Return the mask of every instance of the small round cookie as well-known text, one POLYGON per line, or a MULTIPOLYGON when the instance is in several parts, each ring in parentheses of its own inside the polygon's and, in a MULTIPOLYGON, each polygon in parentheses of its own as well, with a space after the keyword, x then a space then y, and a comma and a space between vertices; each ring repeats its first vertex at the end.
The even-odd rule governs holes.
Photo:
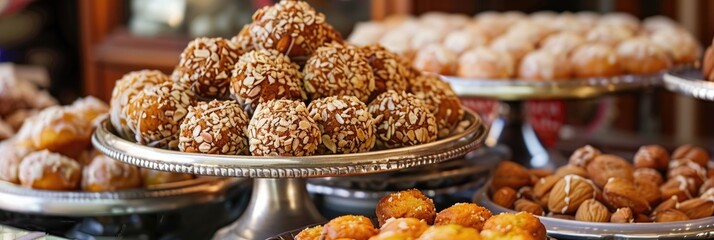
POLYGON ((500 231, 506 233, 514 229, 520 229, 528 232, 536 239, 546 239, 546 230, 544 226, 536 216, 526 212, 520 212, 518 213, 502 213, 489 218, 483 226, 483 231, 487 230, 500 231))
POLYGON ((333 43, 319 48, 315 52, 313 56, 309 58, 303 70, 304 84, 305 89, 310 99, 316 99, 331 96, 348 95, 357 97, 361 101, 366 102, 375 88, 375 79, 370 64, 359 49, 355 47, 342 45, 337 43, 333 43))
POLYGON ((248 154, 248 141, 246 135, 249 118, 237 103, 231 100, 225 101, 214 100, 210 102, 199 102, 196 106, 189 106, 188 113, 181 123, 178 147, 181 151, 185 152, 230 155, 248 154))
POLYGON ((185 85, 177 82, 164 82, 162 84, 150 87, 145 89, 134 97, 127 107, 127 124, 134 135, 135 140, 140 144, 162 148, 173 149, 177 149, 178 145, 178 141, 179 129, 181 122, 188 112, 188 107, 192 105, 196 101, 193 92, 189 91, 185 85))
POLYGON ((445 225, 433 226, 426 230, 417 240, 480 240, 481 238, 477 230, 472 228, 463 227, 459 225, 454 224, 445 225))
POLYGON ((444 47, 450 50, 454 53, 461 53, 473 48, 480 46, 485 46, 489 40, 487 36, 478 29, 468 28, 463 29, 451 32, 446 36, 443 42, 444 47))
POLYGON ((424 102, 412 94, 404 92, 399 93, 391 90, 380 95, 373 101, 368 106, 369 111, 375 120, 376 126, 377 142, 377 146, 381 148, 396 148, 406 146, 411 146, 435 141, 437 139, 438 129, 436 119, 424 102))
POLYGON ((80 114, 73 111, 67 107, 55 106, 44 109, 36 115, 27 120, 16 136, 20 145, 39 150, 47 149, 48 151, 59 153, 72 158, 78 157, 86 148, 90 146, 90 140, 93 127, 90 121, 80 114))
POLYGON ((42 151, 31 153, 25 157, 19 167, 19 179, 22 186, 37 189, 64 191, 70 190, 74 190, 78 188, 81 180, 82 170, 80 165, 74 160, 57 153, 52 153, 46 149, 42 151))
POLYGON ((376 213, 380 226, 384 226, 389 218, 414 218, 426 221, 427 224, 432 224, 436 215, 436 210, 432 199, 425 196, 421 191, 415 189, 411 189, 389 194, 381 198, 376 207, 376 213))
POLYGON ((599 25, 587 32, 585 37, 586 41, 590 43, 595 43, 608 45, 612 47, 616 46, 621 42, 628 39, 633 37, 633 33, 624 27, 618 26, 599 25))
POLYGON ((375 88, 372 92, 369 100, 376 98, 376 96, 388 90, 401 91, 406 91, 409 84, 410 75, 408 66, 403 65, 404 59, 391 52, 379 45, 374 44, 372 45, 368 45, 360 48, 372 69, 375 81, 375 88))
POLYGON ((142 70, 138 71, 135 71, 125 74, 121 79, 117 80, 113 89, 110 104, 110 110, 109 117, 113 127, 122 138, 133 138, 134 134, 129 128, 127 124, 127 114, 126 109, 127 107, 134 97, 146 88, 156 85, 171 81, 169 77, 163 73, 157 70, 142 70))
POLYGON ((562 54, 543 50, 538 50, 532 52, 525 56, 519 65, 518 72, 518 78, 529 80, 544 81, 570 79, 571 75, 571 71, 570 64, 566 56, 562 54))
POLYGON ((309 116, 318 124, 322 134, 322 144, 318 145, 317 153, 321 154, 352 153, 365 152, 371 150, 375 144, 376 138, 374 126, 374 121, 368 110, 366 105, 353 96, 335 96, 318 99, 313 101, 308 105, 309 116))
POLYGON ((650 40, 656 45, 665 50, 673 61, 674 64, 683 64, 695 62, 699 59, 701 52, 701 47, 696 39, 691 34, 684 30, 678 29, 662 29, 657 31, 656 31, 650 35, 650 40))
POLYGON ((131 165, 129 165, 100 154, 95 157, 92 162, 83 169, 82 180, 81 184, 84 191, 92 192, 113 191, 125 189, 138 188, 142 186, 141 180, 141 176, 139 168, 131 165))
POLYGON ((0 159, 0 180, 18 184, 20 183, 18 175, 19 173, 19 167, 24 157, 31 153, 32 149, 18 145, 13 139, 0 142, 0 153, 4 154, 0 159))
POLYGON ((532 42, 528 41, 524 38, 516 37, 503 36, 495 39, 491 42, 490 47, 491 49, 509 54, 514 62, 517 63, 527 54, 535 49, 535 46, 532 42))
POLYGON ((472 203, 458 203, 439 212, 435 219, 434 225, 439 225, 456 224, 464 227, 473 228, 481 232, 486 221, 492 217, 492 213, 487 209, 472 203))
POLYGON ((430 74, 423 74, 416 78, 410 87, 410 92, 423 101, 435 117, 437 124, 439 139, 449 135, 462 119, 464 115, 464 111, 458 97, 452 89, 450 84, 440 79, 438 75, 430 74))
POLYGON ((185 181, 190 180, 195 178, 193 174, 180 173, 159 171, 145 168, 141 168, 140 172, 143 185, 146 187, 171 183, 185 181))
POLYGON ((97 122, 94 120, 100 120, 107 114, 109 110, 109 106, 104 102, 92 96, 87 96, 87 97, 76 99, 69 107, 70 110, 78 113, 86 119, 91 122, 97 122))
POLYGON ((457 65, 458 55, 452 52, 447 48, 437 43, 436 44, 432 44, 422 48, 419 48, 413 61, 413 67, 422 71, 440 74, 449 75, 454 75, 457 65))
POLYGON ((370 219, 364 216, 344 215, 333 219, 324 225, 323 228, 322 234, 325 240, 349 239, 360 240, 367 240, 371 237, 377 235, 379 232, 374 226, 370 219))
POLYGON ((254 156, 306 156, 313 155, 321 141, 321 134, 318 124, 311 118, 304 103, 299 101, 289 100, 270 100, 266 102, 259 104, 255 113, 249 123, 248 130, 248 136, 250 148, 250 153, 254 156))
POLYGON ((323 226, 319 225, 318 226, 307 228, 298 233, 294 238, 296 240, 320 240, 322 236, 323 226))
POLYGON ((463 77, 472 78, 507 79, 514 75, 515 63, 513 59, 509 54, 483 47, 478 47, 462 54, 459 60, 457 71, 457 75, 463 77))
POLYGON ((242 56, 236 65, 231 80, 231 85, 230 90, 232 98, 237 100, 238 102, 248 114, 252 114, 259 103, 274 99, 283 99, 306 100, 306 95, 302 88, 301 74, 298 65, 291 62, 287 56, 277 51, 278 50, 255 50, 247 53, 242 56))
POLYGON ((181 59, 172 76, 176 78, 172 80, 187 83, 197 95, 206 98, 227 98, 229 91, 230 78, 234 67, 240 56, 245 52, 235 42, 221 38, 197 38, 190 42, 181 54, 181 59))
POLYGON ((672 65, 671 61, 664 50, 659 47, 645 38, 634 38, 623 41, 619 44, 616 50, 620 64, 625 71, 635 74, 652 74, 657 73, 666 69, 672 65))
POLYGON ((560 33, 554 34, 547 37, 540 43, 540 49, 552 52, 561 54, 568 55, 576 48, 585 43, 585 39, 579 35, 571 32, 562 32, 560 33))
POLYGON ((241 49, 245 52, 249 52, 254 50, 255 48, 253 45, 253 40, 250 35, 250 28, 251 28, 253 24, 249 23, 250 24, 245 24, 242 29, 238 32, 239 33, 230 40, 233 42, 241 49))
POLYGON ((408 218, 393 218, 387 219, 385 223, 381 226, 380 231, 383 232, 397 232, 402 233, 411 238, 415 239, 422 235, 425 230, 429 227, 427 223, 423 219, 412 218, 406 217, 408 218))
POLYGON ((585 78, 592 77, 606 77, 618 75, 622 72, 616 52, 612 48, 607 45, 599 44, 585 44, 575 49, 570 57, 574 74, 577 77, 585 78))

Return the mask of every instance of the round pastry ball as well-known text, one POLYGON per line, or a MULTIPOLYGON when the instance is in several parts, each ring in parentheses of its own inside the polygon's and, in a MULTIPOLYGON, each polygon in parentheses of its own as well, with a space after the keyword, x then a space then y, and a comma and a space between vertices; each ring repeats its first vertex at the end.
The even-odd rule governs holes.
POLYGON ((489 230, 498 231, 506 233, 514 229, 520 229, 528 232, 536 239, 546 239, 546 230, 544 226, 536 216, 526 212, 521 212, 519 213, 502 213, 489 218, 484 225, 483 230, 489 230))
POLYGON ((53 152, 59 153, 72 158, 78 157, 86 148, 90 146, 90 140, 93 127, 90 121, 81 114, 67 107, 56 106, 45 109, 27 120, 16 136, 20 145, 34 149, 41 150, 46 149, 53 152))
POLYGON ((600 19, 599 25, 612 26, 622 27, 632 32, 638 31, 640 27, 640 21, 634 16, 630 14, 621 12, 613 12, 615 13, 610 13, 603 15, 600 19))
POLYGON ((8 140, 0 142, 0 153, 4 154, 0 159, 0 180, 18 184, 20 183, 18 175, 19 173, 19 167, 24 157, 31 153, 32 149, 19 145, 13 140, 8 140))
POLYGON ((351 96, 336 96, 318 99, 311 102, 308 106, 309 115, 318 125, 321 131, 322 144, 318 146, 317 152, 321 154, 350 153, 366 152, 372 149, 376 140, 374 125, 374 121, 365 104, 355 97, 351 96))
POLYGON ((618 55, 619 62, 624 70, 630 73, 637 74, 654 74, 669 68, 672 64, 665 50, 659 47, 645 38, 634 38, 623 41, 619 44, 616 50, 618 55))
POLYGON ((363 216, 345 215, 333 219, 323 226, 322 234, 325 240, 349 239, 360 240, 367 240, 371 237, 377 235, 379 232, 374 226, 369 218, 363 216))
POLYGON ((418 49, 412 66, 422 71, 448 75, 453 75, 456 69, 458 57, 458 55, 452 52, 447 48, 438 43, 427 46, 423 48, 418 49))
POLYGON ((426 230, 417 240, 480 240, 481 238, 477 230, 471 228, 463 227, 459 225, 454 224, 445 225, 433 226, 426 230))
POLYGON ((608 77, 618 75, 622 73, 619 60, 615 51, 609 46, 601 44, 587 44, 581 46, 574 50, 570 57, 570 61, 572 64, 574 75, 577 77, 585 78, 592 77, 608 77))
POLYGON ((239 58, 244 52, 235 42, 221 38, 197 38, 190 42, 181 55, 180 61, 173 74, 175 81, 183 82, 191 86, 191 90, 201 97, 208 98, 227 98, 229 91, 230 78, 234 67, 239 58))
POLYGON ((438 133, 438 137, 442 138, 448 136, 463 118, 464 112, 460 101, 458 97, 452 89, 450 84, 440 79, 439 75, 429 74, 423 74, 415 79, 410 88, 410 92, 425 103, 430 112, 434 115, 437 122, 438 133))
POLYGON ((83 190, 91 192, 112 191, 142 187, 140 169, 134 166, 126 164, 110 158, 104 155, 99 155, 93 158, 91 163, 84 168, 82 178, 82 186, 83 190))
POLYGON ((298 70, 299 66, 291 62, 287 56, 275 50, 256 50, 247 53, 242 56, 236 65, 231 80, 231 85, 230 90, 232 98, 237 100, 238 102, 248 114, 252 114, 259 103, 274 99, 283 99, 306 100, 306 95, 302 88, 301 74, 298 70))
POLYGON ((373 101, 368 106, 369 111, 376 121, 377 145, 382 148, 396 148, 406 146, 411 146, 435 141, 437 139, 438 129, 436 119, 424 102, 412 94, 404 92, 399 93, 394 91, 389 91, 380 95, 373 101))
POLYGON ((31 153, 25 157, 19 167, 19 179, 22 186, 37 189, 65 191, 78 189, 81 180, 82 170, 80 165, 74 160, 57 153, 53 153, 47 150, 31 153))
POLYGON ((414 218, 405 217, 407 218, 393 218, 387 219, 385 223, 381 226, 380 231, 383 232, 397 232, 402 233, 411 238, 415 239, 422 235, 425 230, 429 227, 425 220, 414 218))
POLYGON ((395 240, 416 239, 416 237, 413 237, 407 234, 400 232, 391 231, 385 232, 383 231, 379 233, 379 234, 372 237, 368 240, 395 240))
POLYGON ((184 152, 215 154, 229 155, 248 154, 248 141, 246 135, 249 118, 237 103, 231 100, 225 101, 214 100, 210 102, 199 102, 197 105, 189 107, 187 116, 183 120, 180 126, 180 131, 178 148, 184 152))
POLYGON ((253 40, 250 35, 250 28, 251 28, 253 24, 249 23, 250 24, 245 24, 238 34, 232 38, 231 39, 232 43, 233 42, 241 49, 245 52, 249 52, 254 50, 255 48, 253 45, 253 40))
POLYGON ((174 149, 178 149, 178 136, 181 122, 188 112, 188 107, 192 105, 195 101, 195 97, 188 87, 183 84, 175 82, 166 82, 161 84, 145 89, 133 98, 131 103, 127 106, 128 124, 129 128, 135 134, 134 138, 140 144, 161 148, 174 149))
POLYGON ((625 27, 619 26, 602 25, 598 25, 587 33, 585 37, 587 42, 594 43, 603 44, 615 47, 621 42, 625 40, 629 39, 633 37, 633 33, 625 27))
POLYGON ((472 203, 458 203, 443 210, 437 214, 434 224, 439 225, 456 224, 464 227, 473 228, 479 231, 482 230, 485 223, 493 214, 487 209, 472 203))
POLYGON ((457 75, 462 77, 471 78, 507 79, 514 75, 515 62, 509 54, 483 47, 478 47, 462 54, 459 60, 457 71, 457 75))
POLYGON ((146 187, 171 183, 185 181, 189 180, 194 179, 194 175, 190 174, 182 173, 168 172, 160 171, 149 169, 141 168, 140 172, 143 184, 146 187))
POLYGON ((324 14, 318 12, 305 1, 281 1, 274 5, 264 7, 256 11, 253 16, 253 23, 249 29, 249 35, 256 49, 274 49, 293 58, 304 58, 312 55, 314 51, 324 44, 332 42, 343 42, 340 34, 336 31, 330 25, 326 23, 324 14))
POLYGON ((526 39, 521 37, 507 36, 502 36, 493 40, 490 45, 491 49, 509 54, 514 63, 518 63, 524 56, 535 49, 534 43, 526 39))
POLYGON ((445 37, 443 44, 446 48, 450 50, 454 53, 461 53, 473 48, 480 46, 485 46, 489 40, 485 33, 481 30, 477 28, 466 28, 451 32, 445 37))
POLYGON ((415 189, 410 189, 390 194, 380 199, 376 207, 376 213, 380 226, 384 226, 388 219, 393 218, 414 218, 426 221, 427 224, 432 224, 436 215, 436 211, 433 200, 423 195, 423 193, 415 189))
POLYGON ((304 84, 305 89, 310 99, 316 99, 329 96, 348 95, 357 97, 361 101, 366 102, 375 88, 375 79, 370 64, 358 48, 334 43, 319 48, 312 57, 309 58, 303 70, 304 84))
POLYGON ((540 47, 542 50, 549 51, 555 53, 561 54, 568 55, 576 48, 585 43, 585 39, 579 35, 571 32, 562 32, 560 33, 554 34, 547 37, 540 43, 540 47))
POLYGON ((571 76, 571 71, 570 64, 566 56, 562 54, 543 50, 538 50, 532 52, 525 56, 519 65, 518 74, 518 78, 523 79, 544 81, 569 79, 571 76))
POLYGON ((321 141, 321 134, 318 124, 311 118, 304 103, 299 101, 287 100, 270 100, 259 105, 248 126, 248 136, 251 154, 254 156, 306 156, 313 155, 321 141))
POLYGON ((403 64, 403 59, 379 45, 368 45, 360 48, 361 52, 363 53, 372 69, 374 77, 375 87, 370 96, 370 100, 375 98, 378 95, 388 90, 401 91, 407 90, 410 76, 409 68, 403 64))
POLYGON ((299 232, 294 238, 296 240, 318 240, 322 237, 323 226, 319 225, 311 228, 307 228, 299 232))
POLYGON ((675 64, 682 64, 695 62, 699 59, 701 52, 701 47, 696 39, 687 31, 679 29, 661 29, 651 34, 650 39, 653 43, 666 51, 675 64))
POLYGON ((86 119, 91 122, 95 122, 95 120, 101 120, 107 114, 109 110, 109 106, 104 102, 92 96, 87 96, 87 97, 76 99, 69 107, 70 110, 75 112, 81 115, 86 119))
POLYGON ((134 97, 146 88, 156 85, 171 81, 168 76, 157 70, 141 70, 125 74, 121 79, 117 80, 113 89, 110 104, 110 120, 114 128, 121 137, 126 138, 133 138, 134 134, 129 128, 127 124, 127 114, 126 109, 127 107, 134 97))

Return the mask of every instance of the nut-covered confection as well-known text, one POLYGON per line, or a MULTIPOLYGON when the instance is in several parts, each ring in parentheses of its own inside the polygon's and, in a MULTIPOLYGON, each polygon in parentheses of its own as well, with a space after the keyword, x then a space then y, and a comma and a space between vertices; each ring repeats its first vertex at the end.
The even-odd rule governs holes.
POLYGON ((19 167, 19 179, 22 186, 38 189, 66 191, 67 190, 74 190, 78 188, 81 180, 82 171, 80 165, 74 160, 57 153, 52 153, 46 150, 31 153, 25 157, 19 167))
POLYGON ((245 52, 249 52, 254 50, 255 48, 253 45, 253 40, 251 36, 250 35, 250 28, 251 28, 253 24, 249 23, 250 24, 245 24, 238 34, 232 38, 231 37, 231 41, 235 43, 238 47, 240 49, 244 51, 245 52))
POLYGON ((633 174, 634 170, 633 166, 624 159, 618 156, 605 154, 597 157, 586 167, 588 174, 592 180, 596 185, 600 187, 604 187, 607 183, 609 179, 614 177, 623 178, 633 182, 633 174))
POLYGON ((635 74, 654 74, 669 68, 672 64, 670 59, 665 50, 657 46, 645 38, 634 38, 623 41, 619 44, 616 49, 620 63, 624 71, 635 74))
POLYGON ((561 176, 572 175, 576 175, 587 178, 589 177, 587 170, 583 167, 578 166, 574 165, 568 164, 558 168, 554 174, 554 175, 561 176))
POLYGON ((640 197, 644 199, 648 202, 650 206, 655 206, 661 202, 661 192, 658 185, 652 182, 647 182, 639 180, 634 182, 636 190, 639 192, 640 197))
POLYGON ((606 206, 594 199, 588 199, 582 203, 575 214, 575 220, 581 221, 592 222, 606 222, 610 221, 610 213, 606 206))
POLYGON ((542 178, 540 178, 538 182, 534 185, 533 190, 534 196, 540 198, 546 196, 546 194, 550 192, 555 184, 563 178, 565 176, 556 175, 553 175, 542 178))
POLYGON ((523 58, 519 65, 518 72, 518 78, 529 80, 545 81, 569 79, 571 75, 571 68, 566 55, 542 50, 538 50, 529 53, 523 58))
POLYGON ((509 232, 515 229, 520 229, 529 233, 535 239, 546 239, 546 231, 545 227, 538 218, 527 212, 520 212, 518 213, 502 213, 494 216, 487 220, 484 226, 483 230, 491 230, 503 232, 509 232))
POLYGON ((19 145, 39 150, 46 149, 52 152, 56 152, 72 158, 79 156, 86 148, 90 146, 90 139, 93 127, 90 121, 84 117, 84 115, 67 107, 53 106, 43 110, 36 115, 28 119, 15 137, 16 137, 19 145))
POLYGON ((603 196, 608 205, 617 208, 629 207, 634 213, 643 213, 652 209, 646 199, 643 198, 632 181, 622 178, 612 177, 603 188, 603 196))
POLYGON ((142 186, 140 171, 136 166, 126 164, 103 155, 98 155, 93 158, 90 164, 83 169, 82 179, 81 183, 83 190, 92 192, 111 191, 126 189, 137 188, 142 186))
POLYGON ((572 63, 573 71, 575 76, 584 78, 593 77, 606 77, 618 75, 622 72, 616 52, 615 52, 610 46, 599 44, 585 44, 575 49, 570 57, 570 62, 572 63))
POLYGON ((143 185, 147 187, 158 185, 171 183, 185 181, 193 179, 195 177, 191 174, 182 173, 159 171, 150 169, 142 168, 140 169, 143 185))
POLYGON ((714 40, 713 40, 711 45, 707 47, 706 51, 705 51, 703 60, 702 69, 702 74, 706 80, 713 81, 714 81, 714 40))
POLYGON ((481 231, 487 219, 492 218, 492 213, 487 209, 472 203, 458 203, 439 212, 435 219, 434 225, 439 225, 456 224, 465 227, 473 228, 479 231, 481 231))
POLYGON ((676 176, 683 176, 689 179, 693 180, 697 188, 702 185, 707 178, 707 169, 689 159, 679 159, 670 162, 669 167, 667 174, 668 179, 674 178, 676 176))
POLYGON ((421 192, 415 189, 411 189, 390 194, 380 199, 376 207, 376 215, 379 222, 380 226, 384 225, 389 218, 414 218, 426 221, 429 224, 433 224, 436 214, 435 206, 432 199, 428 198, 421 192))
POLYGON ((595 197, 597 193, 597 187, 589 180, 576 175, 567 175, 558 181, 553 187, 549 194, 548 209, 552 212, 564 214, 570 214, 575 213, 584 201, 595 197))
POLYGON ((464 111, 458 97, 451 87, 450 84, 440 79, 439 76, 431 74, 423 74, 414 80, 410 88, 410 92, 423 101, 437 120, 438 133, 438 137, 447 137, 462 119, 464 115, 464 111))
POLYGON ((308 107, 309 116, 317 123, 321 131, 322 144, 318 146, 318 153, 324 154, 365 152, 371 150, 374 146, 376 139, 374 121, 365 104, 353 96, 334 96, 319 99, 312 101, 308 107))
POLYGON ((379 45, 368 45, 360 48, 361 52, 363 53, 372 69, 374 77, 375 87, 371 94, 370 101, 380 94, 390 90, 401 92, 402 91, 406 91, 409 85, 410 75, 408 67, 402 63, 403 59, 379 45))
POLYGON ((19 167, 24 157, 31 153, 32 149, 26 147, 20 146, 13 140, 9 140, 0 142, 0 152, 4 155, 0 159, 0 180, 18 184, 20 183, 18 175, 19 173, 19 167))
POLYGON ((235 101, 230 100, 226 101, 214 100, 210 102, 199 102, 197 105, 189 107, 187 115, 183 120, 180 126, 180 131, 178 148, 182 151, 187 152, 229 155, 248 154, 248 141, 246 135, 249 118, 235 101))
POLYGON ((375 78, 371 67, 367 59, 358 48, 334 43, 318 48, 315 52, 307 61, 303 70, 304 84, 305 89, 310 99, 316 99, 331 96, 348 95, 357 97, 360 101, 367 102, 371 93, 375 88, 375 78))
POLYGON ((325 22, 325 17, 323 13, 318 12, 305 1, 300 1, 288 0, 286 1, 281 1, 275 5, 263 7, 255 12, 253 16, 253 22, 250 27, 248 32, 255 48, 260 49, 274 49, 293 58, 306 57, 312 55, 314 51, 324 44, 335 41, 340 43, 342 40, 341 35, 325 22))
POLYGON ((157 70, 141 70, 125 74, 122 78, 116 81, 115 86, 112 92, 112 96, 110 102, 110 114, 109 114, 112 125, 119 135, 125 138, 132 138, 134 134, 127 125, 127 114, 126 109, 130 102, 132 102, 133 97, 137 95, 146 88, 156 85, 171 81, 168 76, 157 70))
POLYGON ((647 145, 641 147, 637 152, 634 157, 634 166, 637 168, 651 168, 662 171, 667 170, 669 162, 669 154, 666 149, 661 146, 657 145, 647 145))
POLYGON ((287 56, 275 50, 254 50, 241 56, 233 71, 230 81, 230 91, 232 98, 237 100, 248 114, 252 114, 259 103, 274 99, 283 99, 306 100, 307 98, 302 88, 301 76, 298 65, 291 62, 287 56))
POLYGON ((380 231, 383 232, 397 232, 402 233, 414 239, 415 239, 422 235, 425 230, 429 227, 425 220, 413 218, 406 217, 408 218, 390 218, 381 226, 380 231))
POLYGON ((377 132, 377 146, 387 148, 393 148, 405 146, 411 146, 436 141, 438 133, 436 119, 424 102, 413 95, 405 92, 399 93, 391 90, 380 95, 372 102, 368 106, 369 111, 376 120, 377 132))
POLYGON ((586 145, 586 146, 576 149, 570 157, 569 160, 569 164, 582 167, 586 167, 591 161, 602 154, 600 150, 589 145, 586 145))
POLYGON ((679 147, 672 153, 672 160, 684 159, 688 159, 693 161, 703 167, 707 167, 709 162, 709 154, 706 149, 696 146, 690 144, 686 144, 679 147))
POLYGON ((253 156, 306 156, 313 155, 321 141, 321 133, 318 125, 309 115, 307 108, 303 102, 283 99, 284 100, 272 100, 259 104, 255 113, 249 123, 248 130, 248 135, 250 151, 253 156))
POLYGON ((458 55, 445 47, 438 43, 434 43, 418 50, 413 61, 413 67, 422 71, 447 75, 453 75, 455 72, 457 63, 458 55))
POLYGON ((346 215, 335 218, 331 220, 323 226, 322 235, 325 240, 351 239, 360 240, 367 240, 371 237, 378 234, 379 232, 374 226, 369 218, 362 216, 346 215))
POLYGON ((669 199, 675 196, 678 201, 683 201, 695 197, 698 191, 697 186, 694 179, 685 177, 686 176, 678 175, 668 179, 664 184, 660 186, 660 190, 662 195, 662 199, 669 199))
POLYGON ((205 98, 223 98, 228 97, 230 80, 234 66, 238 61, 244 50, 240 49, 235 42, 221 38, 197 38, 190 42, 181 55, 181 59, 172 76, 177 78, 172 80, 183 82, 189 85, 194 92, 198 95, 205 98))
POLYGON ((502 79, 506 79, 514 75, 515 67, 515 62, 509 54, 484 47, 477 47, 462 54, 459 60, 457 71, 457 75, 469 78, 481 78, 502 79))

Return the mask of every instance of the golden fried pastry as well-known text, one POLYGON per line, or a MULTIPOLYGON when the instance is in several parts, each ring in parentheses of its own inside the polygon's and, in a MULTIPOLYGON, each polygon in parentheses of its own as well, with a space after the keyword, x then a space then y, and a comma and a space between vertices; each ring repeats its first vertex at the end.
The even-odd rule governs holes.
POLYGON ((194 176, 191 174, 167 172, 141 168, 140 171, 142 179, 143 185, 146 187, 157 185, 166 184, 175 182, 179 182, 194 179, 194 176))
POLYGON ((403 91, 407 90, 410 78, 409 68, 402 63, 403 59, 379 45, 369 45, 360 48, 360 50, 366 58, 372 69, 375 81, 375 87, 370 96, 369 100, 373 100, 378 95, 389 90, 399 91, 403 91))
POLYGON ((481 238, 477 230, 471 228, 463 227, 459 225, 454 224, 445 225, 433 226, 426 230, 417 240, 480 240, 481 238))
POLYGON ((19 184, 20 182, 18 175, 19 171, 19 167, 24 157, 31 153, 33 150, 23 146, 18 145, 13 139, 5 141, 0 142, 0 152, 2 155, 0 158, 0 180, 9 182, 19 184))
POLYGON ((534 43, 524 38, 508 36, 502 36, 493 40, 490 44, 490 48, 494 50, 506 53, 510 55, 512 60, 516 63, 520 62, 522 58, 535 49, 534 43))
POLYGON ((519 213, 502 213, 489 218, 484 225, 483 230, 501 231, 506 234, 513 229, 519 229, 524 230, 531 234, 536 239, 546 239, 546 230, 544 226, 536 216, 526 212, 521 212, 519 213))
POLYGON ((168 76, 157 70, 141 70, 125 74, 122 78, 116 81, 115 86, 112 92, 112 96, 110 102, 110 120, 117 133, 124 138, 134 138, 134 133, 128 128, 127 106, 132 102, 133 98, 146 88, 156 85, 171 81, 168 76))
POLYGON ((478 47, 462 54, 459 60, 457 71, 458 76, 469 78, 481 78, 506 79, 510 77, 514 74, 515 62, 509 54, 500 51, 496 51, 489 48, 482 47, 478 47))
POLYGON ((377 146, 381 148, 394 148, 406 146, 411 146, 435 141, 437 139, 438 129, 436 119, 424 102, 412 94, 404 92, 398 93, 391 90, 380 95, 373 101, 368 106, 369 111, 376 122, 377 146))
POLYGON ((509 231, 485 230, 480 232, 481 238, 484 240, 542 240, 536 238, 526 231, 518 228, 514 228, 509 231))
POLYGON ((525 57, 524 57, 519 65, 518 74, 518 78, 529 80, 544 81, 569 79, 571 76, 571 69, 570 64, 566 56, 562 54, 549 51, 539 50, 528 53, 525 57))
POLYGON ((619 26, 599 25, 587 32, 585 37, 586 41, 590 43, 601 44, 607 45, 612 47, 616 47, 620 42, 624 41, 633 37, 633 33, 628 29, 624 27, 619 26))
POLYGON ((413 67, 422 71, 448 75, 453 75, 455 72, 457 64, 458 56, 445 47, 437 43, 429 45, 422 48, 418 48, 416 55, 413 61, 413 67))
POLYGON ((374 226, 369 218, 363 216, 345 215, 333 219, 323 226, 323 236, 325 240, 334 240, 343 238, 347 239, 362 240, 367 240, 371 237, 377 235, 379 232, 374 226))
POLYGON ((554 34, 547 37, 540 43, 540 49, 552 52, 561 54, 568 55, 576 48, 585 43, 585 39, 579 35, 571 32, 562 32, 560 33, 554 34))
POLYGON ((650 35, 650 39, 653 43, 666 51, 672 60, 674 64, 679 64, 692 63, 698 60, 700 56, 700 46, 697 40, 689 33, 684 30, 678 29, 662 29, 657 31, 656 31, 650 35))
POLYGON ((409 190, 401 191, 396 193, 392 193, 380 199, 376 208, 376 213, 380 226, 384 225, 389 218, 414 218, 424 220, 429 224, 433 224, 436 212, 433 200, 425 196, 419 190, 413 189, 409 190))
POLYGON ((264 103, 259 104, 255 113, 249 123, 248 130, 248 136, 250 149, 250 153, 254 156, 309 156, 314 154, 318 146, 321 142, 321 133, 318 124, 310 117, 307 108, 303 102, 283 99, 284 100, 270 100, 264 103))
POLYGON ((201 102, 194 106, 189 107, 187 115, 181 123, 178 147, 181 151, 187 152, 200 153, 229 155, 248 154, 248 141, 246 136, 249 119, 239 104, 232 100, 226 101, 214 100, 210 102, 201 102))
POLYGON ((547 24, 541 24, 534 22, 522 21, 516 23, 510 27, 506 33, 501 37, 520 39, 526 40, 532 44, 536 44, 553 31, 547 24))
POLYGON ((91 122, 96 123, 96 120, 101 120, 109 111, 109 106, 102 101, 96 98, 91 96, 87 96, 76 100, 69 106, 69 109, 83 115, 84 118, 91 122))
POLYGON ((409 238, 415 239, 422 235, 422 234, 429 227, 427 223, 423 219, 409 218, 390 218, 381 226, 380 231, 383 232, 398 232, 403 234, 409 238))
POLYGON ((221 38, 196 38, 188 44, 181 55, 181 59, 173 75, 178 78, 173 80, 187 84, 197 95, 207 98, 227 98, 229 90, 230 79, 232 75, 232 71, 239 58, 245 52, 234 42, 221 38))
POLYGON ((294 238, 296 240, 320 240, 322 236, 323 228, 323 226, 319 225, 311 228, 307 228, 298 233, 294 238))
POLYGON ((473 228, 479 231, 481 231, 487 219, 491 218, 492 214, 489 210, 485 208, 472 203, 458 203, 443 210, 437 214, 434 224, 439 225, 456 224, 464 227, 473 228))
POLYGON ((653 74, 667 69, 672 65, 671 61, 664 50, 645 38, 633 38, 621 42, 616 49, 619 61, 625 71, 635 74, 653 74))
POLYGON ((632 15, 628 13, 620 12, 613 12, 602 16, 599 21, 599 25, 610 26, 614 26, 623 27, 632 32, 636 32, 640 28, 640 24, 638 19, 632 15))
POLYGON ((463 118, 464 112, 460 101, 458 97, 451 87, 449 83, 441 80, 439 76, 432 74, 423 74, 416 78, 410 87, 410 92, 423 101, 437 120, 438 136, 442 138, 448 136, 463 118))
POLYGON ((385 232, 384 231, 368 239, 371 240, 405 240, 416 239, 416 238, 402 232, 390 231, 385 232))
POLYGON ((571 55, 570 58, 575 76, 583 78, 594 77, 606 77, 618 75, 622 72, 616 52, 610 46, 599 44, 585 44, 575 49, 571 55))
POLYGON ((94 158, 92 162, 84 168, 82 176, 82 183, 81 183, 83 190, 91 192, 112 191, 142 187, 141 179, 142 180, 139 168, 121 162, 110 158, 104 155, 99 155, 94 158))
POLYGON ((36 115, 27 120, 17 135, 18 143, 30 148, 41 150, 46 149, 53 152, 59 153, 72 158, 78 157, 90 144, 90 139, 93 128, 91 122, 82 115, 66 107, 55 106, 44 109, 36 115))
POLYGON ((317 49, 314 55, 309 58, 303 70, 304 84, 305 89, 310 99, 316 99, 330 96, 349 95, 354 96, 364 102, 368 100, 372 91, 375 89, 375 78, 369 63, 363 54, 358 48, 335 43, 326 45, 317 49))
POLYGON ((313 101, 308 106, 309 116, 317 123, 321 131, 322 144, 318 146, 317 152, 323 154, 348 153, 366 152, 373 148, 376 140, 374 121, 366 105, 353 96, 345 96, 333 97, 335 96, 318 99, 313 101))
POLYGON ((19 167, 19 178, 21 186, 38 189, 64 191, 77 189, 80 183, 82 173, 81 166, 74 160, 57 153, 52 153, 47 150, 31 153, 25 157, 19 167))

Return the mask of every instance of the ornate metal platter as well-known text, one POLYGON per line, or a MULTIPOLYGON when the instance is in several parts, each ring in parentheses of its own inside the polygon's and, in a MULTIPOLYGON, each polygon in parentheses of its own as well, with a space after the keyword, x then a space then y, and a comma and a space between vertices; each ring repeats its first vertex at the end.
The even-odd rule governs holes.
POLYGON ((701 69, 690 67, 691 68, 686 68, 669 71, 664 76, 664 84, 667 89, 674 92, 700 99, 710 101, 714 101, 714 82, 703 80, 701 69))

